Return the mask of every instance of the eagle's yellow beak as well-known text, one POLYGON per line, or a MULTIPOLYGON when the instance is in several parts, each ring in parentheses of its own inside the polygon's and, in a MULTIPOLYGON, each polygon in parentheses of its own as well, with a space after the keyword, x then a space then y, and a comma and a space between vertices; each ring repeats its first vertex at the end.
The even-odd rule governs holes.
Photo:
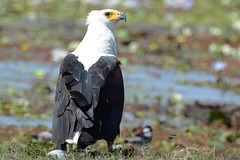
POLYGON ((106 12, 105 15, 109 20, 110 21, 126 20, 125 21, 126 23, 127 19, 126 15, 122 12, 106 12))

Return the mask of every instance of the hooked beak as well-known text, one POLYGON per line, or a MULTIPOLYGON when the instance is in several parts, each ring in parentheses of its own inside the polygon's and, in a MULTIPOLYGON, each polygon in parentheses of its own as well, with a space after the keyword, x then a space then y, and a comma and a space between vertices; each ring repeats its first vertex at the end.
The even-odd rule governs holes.
POLYGON ((119 17, 118 15, 119 20, 125 20, 126 23, 127 19, 126 15, 122 12, 120 12, 119 17))

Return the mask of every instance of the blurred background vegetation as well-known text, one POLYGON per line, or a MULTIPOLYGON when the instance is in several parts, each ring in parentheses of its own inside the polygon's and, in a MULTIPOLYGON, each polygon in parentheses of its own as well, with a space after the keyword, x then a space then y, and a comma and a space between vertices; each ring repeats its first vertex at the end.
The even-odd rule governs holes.
POLYGON ((130 23, 137 24, 154 24, 164 26, 168 26, 170 21, 175 20, 184 25, 193 25, 195 26, 200 25, 224 27, 230 28, 233 27, 235 28, 236 22, 239 22, 239 2, 231 0, 214 0, 207 2, 203 2, 199 0, 176 0, 172 1, 166 0, 122 0, 124 1, 117 0, 113 2, 109 0, 101 0, 97 1, 89 0, 18 0, 1 0, 1 22, 5 22, 9 21, 9 17, 13 18, 12 20, 22 21, 21 20, 45 19, 68 22, 69 21, 73 22, 75 21, 80 22, 84 21, 87 14, 91 9, 116 8, 125 12, 128 16, 130 23))
MULTIPOLYGON (((127 23, 119 22, 115 32, 118 45, 118 56, 122 63, 125 79, 126 91, 125 120, 140 122, 132 124, 138 125, 148 123, 154 127, 154 142, 151 143, 154 153, 153 159, 155 154, 171 151, 164 156, 175 157, 181 153, 180 158, 190 154, 193 159, 195 151, 199 157, 202 153, 205 159, 208 153, 213 160, 217 156, 229 158, 239 158, 240 139, 239 134, 240 115, 239 111, 240 101, 240 85, 239 81, 240 75, 239 69, 240 65, 240 1, 234 0, 213 0, 209 1, 195 0, 100 0, 96 1, 92 0, 0 0, 0 88, 0 138, 2 147, 8 141, 20 141, 20 151, 31 157, 43 156, 50 150, 53 144, 33 140, 30 136, 44 130, 50 130, 51 126, 40 123, 46 127, 20 127, 26 123, 16 125, 21 122, 16 118, 16 123, 4 123, 9 121, 8 116, 31 118, 27 121, 42 121, 39 119, 47 119, 51 122, 52 107, 54 103, 54 94, 59 65, 62 57, 75 49, 82 39, 86 31, 85 21, 89 12, 94 9, 112 8, 125 13, 128 19, 127 23), (178 138, 173 140, 168 139, 170 133, 176 134, 178 138), (179 87, 188 88, 188 90, 179 90, 179 87), (15 124, 18 128, 8 126, 15 124), (44 151, 38 147, 45 147, 44 151), (207 149, 203 151, 199 147, 207 149)), ((125 125, 123 136, 130 127, 125 125)), ((10 148, 16 143, 5 146, 10 148)), ((99 148, 106 147, 100 143, 99 148)), ((130 123, 123 120, 123 124, 130 123)))
MULTIPOLYGON (((8 54, 18 54, 18 56, 29 55, 25 52, 30 52, 31 59, 42 58, 54 48, 63 48, 71 52, 81 40, 86 30, 84 23, 88 13, 93 9, 114 8, 126 13, 128 17, 127 25, 120 23, 116 32, 116 36, 119 43, 119 56, 122 53, 134 53, 134 55, 151 54, 163 56, 161 61, 153 59, 147 60, 145 58, 143 62, 166 67, 176 67, 181 70, 199 69, 207 71, 214 71, 211 61, 229 58, 224 61, 228 64, 223 72, 229 76, 240 76, 233 64, 228 62, 230 57, 235 62, 240 56, 239 39, 240 23, 239 2, 231 0, 214 0, 207 2, 203 2, 199 0, 176 0, 172 1, 166 0, 134 0, 116 1, 112 2, 107 0, 94 1, 86 0, 1 0, 0 4, 1 28, 1 59, 8 57, 8 54), (186 63, 179 62, 179 58, 186 63), (40 55, 36 53, 44 53, 46 54, 40 55), (21 49, 16 51, 16 48, 21 49)), ((138 57, 132 56, 131 60, 141 61, 138 57)))

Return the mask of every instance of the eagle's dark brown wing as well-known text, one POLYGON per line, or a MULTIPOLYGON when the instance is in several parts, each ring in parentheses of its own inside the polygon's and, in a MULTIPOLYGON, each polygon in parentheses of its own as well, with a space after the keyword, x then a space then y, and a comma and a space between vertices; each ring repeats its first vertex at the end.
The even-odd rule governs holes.
POLYGON ((74 132, 80 132, 79 142, 83 143, 87 145, 94 143, 97 139, 104 139, 109 142, 114 140, 119 131, 119 127, 121 120, 124 101, 124 91, 123 80, 119 62, 116 57, 110 56, 106 56, 100 57, 98 61, 90 67, 88 71, 85 70, 83 64, 79 62, 76 56, 72 54, 68 54, 61 63, 60 72, 57 84, 54 109, 52 130, 53 134, 53 141, 63 145, 67 139, 72 139, 74 135, 74 132))

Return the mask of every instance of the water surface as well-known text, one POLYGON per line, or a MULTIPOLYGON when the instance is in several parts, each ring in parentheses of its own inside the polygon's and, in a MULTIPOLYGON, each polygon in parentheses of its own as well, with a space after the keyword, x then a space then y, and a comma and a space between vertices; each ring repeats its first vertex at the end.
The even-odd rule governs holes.
MULTIPOLYGON (((206 81, 215 82, 218 77, 202 72, 193 72, 180 73, 173 69, 161 69, 157 67, 148 65, 128 64, 122 66, 125 85, 125 103, 131 103, 137 101, 144 104, 151 104, 157 101, 161 96, 161 103, 165 104, 170 97, 175 93, 181 93, 183 96, 183 101, 189 102, 199 100, 206 100, 224 103, 240 105, 240 95, 237 94, 231 91, 224 91, 220 89, 212 87, 205 87, 188 85, 180 84, 177 81, 181 79, 184 79, 188 81, 206 81)), ((28 61, 0 61, 0 70, 1 74, 0 89, 0 96, 6 94, 6 89, 10 87, 19 90, 23 90, 31 88, 32 84, 37 81, 42 81, 34 75, 34 72, 38 70, 42 70, 45 74, 43 81, 51 87, 55 92, 56 80, 59 70, 59 66, 51 66, 46 64, 40 63, 35 63, 28 61)), ((229 81, 233 83, 240 80, 238 79, 225 78, 229 81)))

